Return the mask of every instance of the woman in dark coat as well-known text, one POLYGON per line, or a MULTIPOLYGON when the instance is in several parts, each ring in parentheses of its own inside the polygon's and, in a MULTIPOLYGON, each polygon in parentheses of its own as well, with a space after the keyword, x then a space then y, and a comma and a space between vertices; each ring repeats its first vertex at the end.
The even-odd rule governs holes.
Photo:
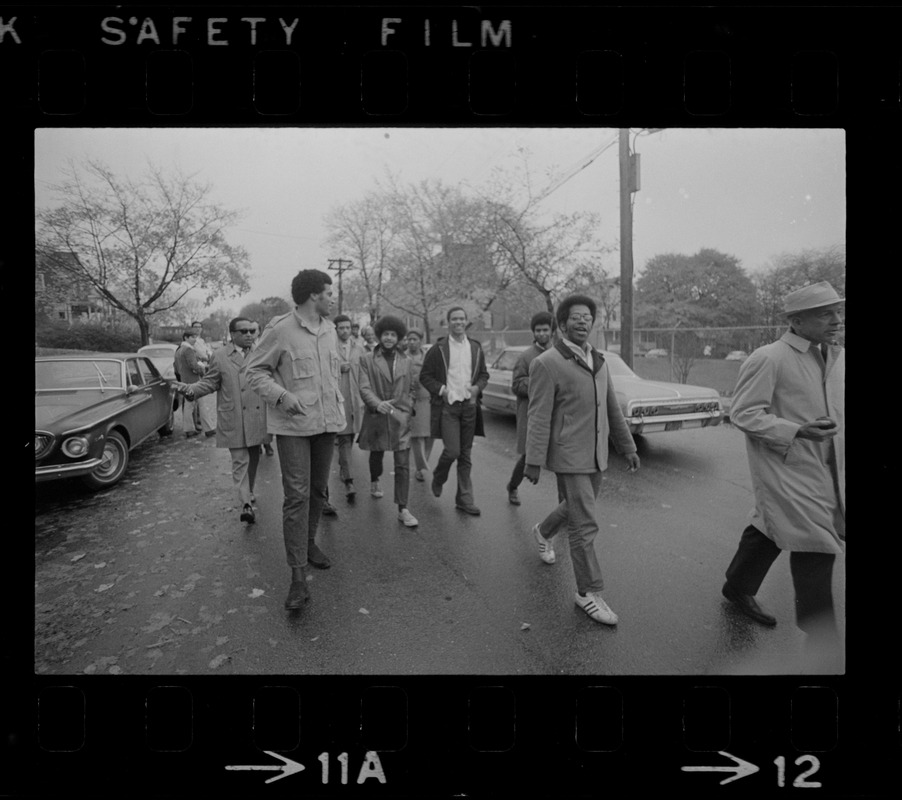
POLYGON ((406 527, 414 527, 419 523, 407 508, 409 485, 410 427, 414 399, 413 369, 411 360, 397 350, 397 344, 406 334, 406 327, 400 319, 386 315, 377 320, 374 331, 378 343, 372 352, 368 353, 361 359, 359 379, 360 393, 366 407, 358 442, 361 449, 370 451, 369 461, 372 496, 378 498, 384 496, 378 481, 383 471, 383 455, 388 449, 394 453, 394 498, 399 510, 398 518, 406 527))

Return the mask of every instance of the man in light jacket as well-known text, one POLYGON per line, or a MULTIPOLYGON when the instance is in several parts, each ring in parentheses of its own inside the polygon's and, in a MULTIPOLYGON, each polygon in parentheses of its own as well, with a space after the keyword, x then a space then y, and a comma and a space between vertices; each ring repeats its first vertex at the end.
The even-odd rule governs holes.
POLYGON ((831 583, 835 556, 843 551, 845 536, 844 348, 836 342, 842 321, 842 299, 826 280, 798 289, 784 297, 784 313, 791 327, 779 340, 755 350, 742 364, 732 402, 731 423, 744 432, 756 505, 727 572, 723 593, 740 612, 763 625, 774 626, 777 620, 760 606, 755 597, 768 569, 782 550, 789 550, 798 626, 806 632, 835 636, 836 626, 831 583))
POLYGON ((309 596, 306 580, 307 563, 324 570, 332 563, 316 544, 315 536, 327 494, 328 478, 333 456, 335 434, 346 426, 344 403, 340 383, 340 361, 335 325, 327 318, 333 306, 331 276, 319 270, 302 270, 293 278, 291 290, 296 307, 294 311, 271 319, 248 359, 247 378, 252 389, 263 397, 269 407, 267 417, 268 431, 276 435, 283 485, 283 534, 288 564, 291 570, 291 583, 285 605, 289 609, 300 609, 309 596))
POLYGON ((265 402, 248 386, 244 365, 253 345, 255 334, 254 322, 238 316, 229 322, 231 343, 213 352, 207 371, 200 380, 190 385, 179 384, 179 388, 191 402, 215 392, 217 409, 216 446, 229 449, 232 463, 232 476, 238 492, 241 509, 240 520, 247 523, 255 523, 254 487, 261 446, 266 436, 266 415, 265 402))
POLYGON ((621 411, 603 355, 589 345, 588 338, 595 321, 597 306, 591 298, 581 295, 570 295, 560 302, 556 315, 561 337, 557 343, 532 361, 529 374, 529 396, 525 478, 534 484, 538 482, 541 465, 556 473, 561 502, 547 517, 533 528, 541 559, 548 565, 556 562, 552 539, 564 526, 568 530, 571 559, 577 586, 575 602, 593 621, 614 626, 619 619, 600 595, 605 585, 593 543, 599 530, 595 511, 602 473, 608 466, 608 439, 612 440, 616 450, 625 457, 630 472, 635 472, 640 464, 637 449, 621 411))

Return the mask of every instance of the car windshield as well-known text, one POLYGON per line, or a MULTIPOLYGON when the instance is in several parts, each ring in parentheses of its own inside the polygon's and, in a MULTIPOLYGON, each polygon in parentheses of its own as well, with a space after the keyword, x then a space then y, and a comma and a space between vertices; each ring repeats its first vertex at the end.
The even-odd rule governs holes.
POLYGON ((35 363, 35 390, 73 389, 122 388, 120 362, 108 360, 84 360, 39 361, 35 363))
POLYGON ((522 353, 522 351, 518 351, 506 350, 502 354, 493 366, 498 369, 509 370, 513 370, 513 369, 522 353))
POLYGON ((164 358, 168 357, 172 358, 174 354, 174 349, 163 347, 145 347, 139 351, 141 355, 152 358, 164 358))

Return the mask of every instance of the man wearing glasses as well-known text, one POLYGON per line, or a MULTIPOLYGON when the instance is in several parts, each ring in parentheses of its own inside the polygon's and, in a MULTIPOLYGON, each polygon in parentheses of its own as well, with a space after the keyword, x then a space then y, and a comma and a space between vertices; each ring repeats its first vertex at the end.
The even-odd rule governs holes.
POLYGON ((601 485, 601 474, 608 466, 608 440, 610 436, 616 450, 627 459, 628 471, 634 472, 640 467, 637 449, 622 414, 603 355, 587 343, 598 310, 593 299, 582 295, 570 295, 560 302, 556 316, 562 339, 532 361, 529 371, 529 394, 525 478, 536 485, 542 465, 556 473, 560 503, 544 520, 532 527, 541 560, 548 565, 556 562, 552 539, 565 526, 568 532, 570 551, 577 587, 575 602, 593 621, 614 626, 619 619, 602 598, 603 580, 593 542, 599 530, 595 512, 596 501, 601 485))
POLYGON ((213 352, 208 369, 200 380, 190 385, 178 384, 179 389, 190 402, 216 392, 217 419, 216 424, 217 447, 228 448, 231 456, 233 480, 238 490, 241 509, 240 520, 248 524, 256 522, 254 487, 261 445, 266 436, 266 412, 264 402, 248 385, 244 368, 245 362, 254 342, 254 324, 245 318, 237 317, 229 322, 231 343, 213 352))

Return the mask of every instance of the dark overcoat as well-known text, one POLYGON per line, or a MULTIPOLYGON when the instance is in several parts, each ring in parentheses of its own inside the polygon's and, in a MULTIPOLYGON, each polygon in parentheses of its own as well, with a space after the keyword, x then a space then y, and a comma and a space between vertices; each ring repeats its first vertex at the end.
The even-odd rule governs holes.
POLYGON ((395 451, 408 449, 410 445, 410 422, 414 401, 412 381, 412 360, 396 351, 391 369, 380 348, 361 357, 359 378, 360 392, 365 408, 358 443, 361 449, 369 451, 395 451), (381 414, 376 409, 379 402, 392 399, 395 411, 390 414, 381 414))

